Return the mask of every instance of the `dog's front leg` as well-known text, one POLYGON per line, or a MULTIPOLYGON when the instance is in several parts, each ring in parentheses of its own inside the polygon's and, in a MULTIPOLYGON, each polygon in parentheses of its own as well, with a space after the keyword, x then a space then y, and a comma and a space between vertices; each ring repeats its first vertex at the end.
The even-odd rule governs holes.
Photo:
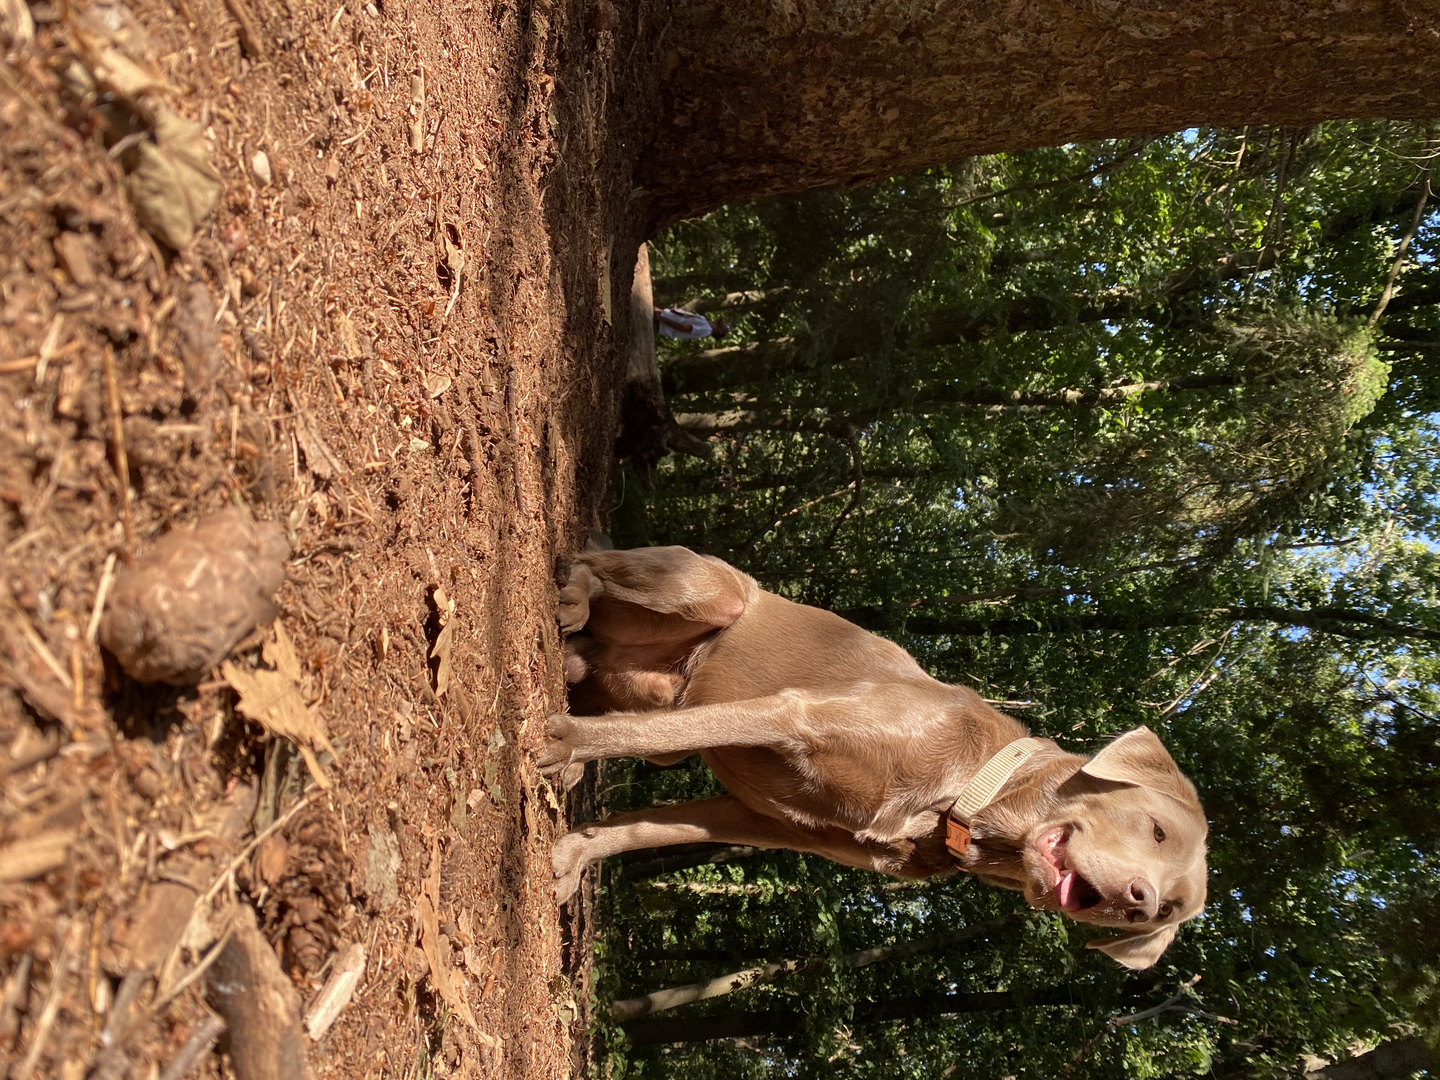
POLYGON ((802 752, 809 739, 807 716, 816 702, 802 692, 787 691, 776 695, 743 701, 643 713, 610 713, 603 716, 575 717, 554 713, 547 721, 547 743, 537 762, 543 775, 553 775, 573 763, 624 756, 652 758, 689 754, 703 749, 728 746, 763 747, 802 752))
POLYGON ((584 825, 557 840, 552 854, 556 898, 563 903, 577 890, 582 872, 595 861, 627 851, 700 842, 717 842, 769 848, 786 847, 798 850, 819 850, 799 826, 755 812, 730 795, 641 811, 616 814, 602 822, 584 825))

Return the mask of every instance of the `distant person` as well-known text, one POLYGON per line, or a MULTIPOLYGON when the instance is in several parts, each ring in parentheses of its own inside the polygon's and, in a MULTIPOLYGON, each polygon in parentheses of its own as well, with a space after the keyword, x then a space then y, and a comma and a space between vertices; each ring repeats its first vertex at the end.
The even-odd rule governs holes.
POLYGON ((728 322, 722 317, 711 320, 705 316, 678 307, 654 308, 654 319, 656 331, 659 335, 679 340, 697 340, 709 337, 720 339, 728 333, 728 322))

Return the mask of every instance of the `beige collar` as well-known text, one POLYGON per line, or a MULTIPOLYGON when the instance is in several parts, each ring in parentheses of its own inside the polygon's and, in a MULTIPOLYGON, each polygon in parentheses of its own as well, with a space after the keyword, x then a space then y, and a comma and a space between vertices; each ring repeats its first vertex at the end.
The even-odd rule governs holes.
POLYGON ((970 823, 974 816, 994 799, 1016 770, 1041 747, 1041 740, 1031 737, 1026 737, 1011 742, 995 753, 967 783, 947 814, 947 849, 962 863, 971 841, 970 823))

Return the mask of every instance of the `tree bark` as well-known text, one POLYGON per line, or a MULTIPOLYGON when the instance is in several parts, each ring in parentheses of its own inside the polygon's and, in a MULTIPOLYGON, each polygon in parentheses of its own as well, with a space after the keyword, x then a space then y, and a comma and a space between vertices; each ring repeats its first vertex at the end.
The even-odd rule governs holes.
POLYGON ((840 5, 829 0, 713 0, 674 6, 665 23, 650 28, 659 55, 661 115, 636 167, 651 222, 660 225, 731 202, 899 174, 977 154, 1078 141, 1160 134, 1193 126, 1304 125, 1339 117, 1428 118, 1440 113, 1440 0, 1375 0, 1340 7, 1301 0, 1194 0, 1190 3, 1030 0, 1001 5, 973 0, 864 0, 840 5))
MULTIPOLYGON (((857 1009, 853 1019, 856 1024, 1044 1007, 1097 1006, 1093 988, 1081 985, 1063 985, 1032 990, 920 995, 879 1002, 863 1010, 857 1009)), ((752 1011, 699 1018, 644 1019, 627 1022, 622 1026, 633 1043, 639 1045, 690 1042, 729 1038, 787 1035, 800 1031, 804 1024, 803 1014, 787 1009, 752 1011)))
MULTIPOLYGON (((899 619, 889 610, 878 608, 852 609, 842 613, 848 619, 870 630, 898 630, 921 635, 976 636, 1009 636, 1040 633, 1071 633, 1157 629, 1221 622, 1267 622, 1304 628, 1356 640, 1395 638, 1440 641, 1440 631, 1405 624, 1356 609, 1329 607, 1293 610, 1264 604, 1175 611, 1162 610, 1136 614, 1099 611, 1077 615, 1029 618, 971 619, 943 615, 921 614, 899 619)), ((943 605, 944 599, 928 602, 927 607, 943 605)))
MULTIPOLYGON (((1002 391, 984 387, 969 389, 936 387, 932 398, 912 402, 905 410, 914 415, 924 416, 953 411, 998 415, 1013 412, 1032 412, 1119 404, 1145 393, 1165 393, 1232 388, 1246 383, 1241 376, 1230 372, 1175 376, 1107 387, 1065 388, 1043 392, 1002 391)), ((868 425, 880 415, 881 409, 859 410, 842 417, 776 415, 743 407, 720 412, 675 414, 674 420, 683 430, 698 438, 717 434, 762 431, 808 431, 840 436, 853 427, 868 425)))
POLYGON ((698 866, 726 863, 752 857, 758 849, 746 846, 713 844, 686 845, 677 849, 649 849, 634 854, 650 856, 632 861, 626 861, 619 875, 619 880, 631 884, 644 881, 673 872, 698 866), (654 853, 660 850, 666 851, 662 856, 654 853))
POLYGON ((1368 1052, 1348 1060, 1305 1072, 1306 1080, 1401 1080, 1421 1070, 1434 1070, 1440 1063, 1440 1059, 1420 1037, 1411 1037, 1384 1042, 1368 1052))
POLYGON ((1017 921, 1014 916, 1000 916, 977 925, 911 941, 861 950, 839 958, 813 957, 800 960, 788 960, 737 971, 701 982, 656 991, 640 997, 617 1000, 609 1007, 610 1016, 619 1020, 629 1020, 684 1005, 725 995, 757 984, 792 975, 812 973, 833 966, 860 968, 892 959, 929 953, 987 936, 1017 921))
MULTIPOLYGON (((1272 246, 1260 250, 1234 253, 1207 267, 1187 267, 1177 272, 1151 296, 1142 297, 1122 289, 1062 296, 1044 295, 1012 298, 984 308, 944 308, 923 315, 923 328, 900 347, 928 348, 986 341, 998 336, 1106 321, 1134 320, 1173 326, 1192 323, 1205 317, 1198 307, 1191 310, 1176 302, 1209 286, 1274 266, 1279 254, 1272 246)), ((808 371, 820 364, 830 365, 854 360, 881 347, 881 328, 862 312, 855 325, 836 335, 836 345, 824 351, 804 347, 793 338, 785 337, 701 351, 670 359, 663 375, 667 395, 693 394, 754 381, 766 375, 808 371)))

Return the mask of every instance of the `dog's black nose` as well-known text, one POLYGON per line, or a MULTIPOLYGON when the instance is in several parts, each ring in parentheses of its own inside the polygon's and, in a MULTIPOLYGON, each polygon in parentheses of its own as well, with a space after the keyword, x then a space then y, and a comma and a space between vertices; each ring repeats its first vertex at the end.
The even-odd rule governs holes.
POLYGON ((1144 878, 1138 877, 1129 882, 1123 897, 1130 909, 1127 913, 1128 921, 1150 920, 1155 918, 1158 908, 1157 891, 1153 885, 1144 878))

